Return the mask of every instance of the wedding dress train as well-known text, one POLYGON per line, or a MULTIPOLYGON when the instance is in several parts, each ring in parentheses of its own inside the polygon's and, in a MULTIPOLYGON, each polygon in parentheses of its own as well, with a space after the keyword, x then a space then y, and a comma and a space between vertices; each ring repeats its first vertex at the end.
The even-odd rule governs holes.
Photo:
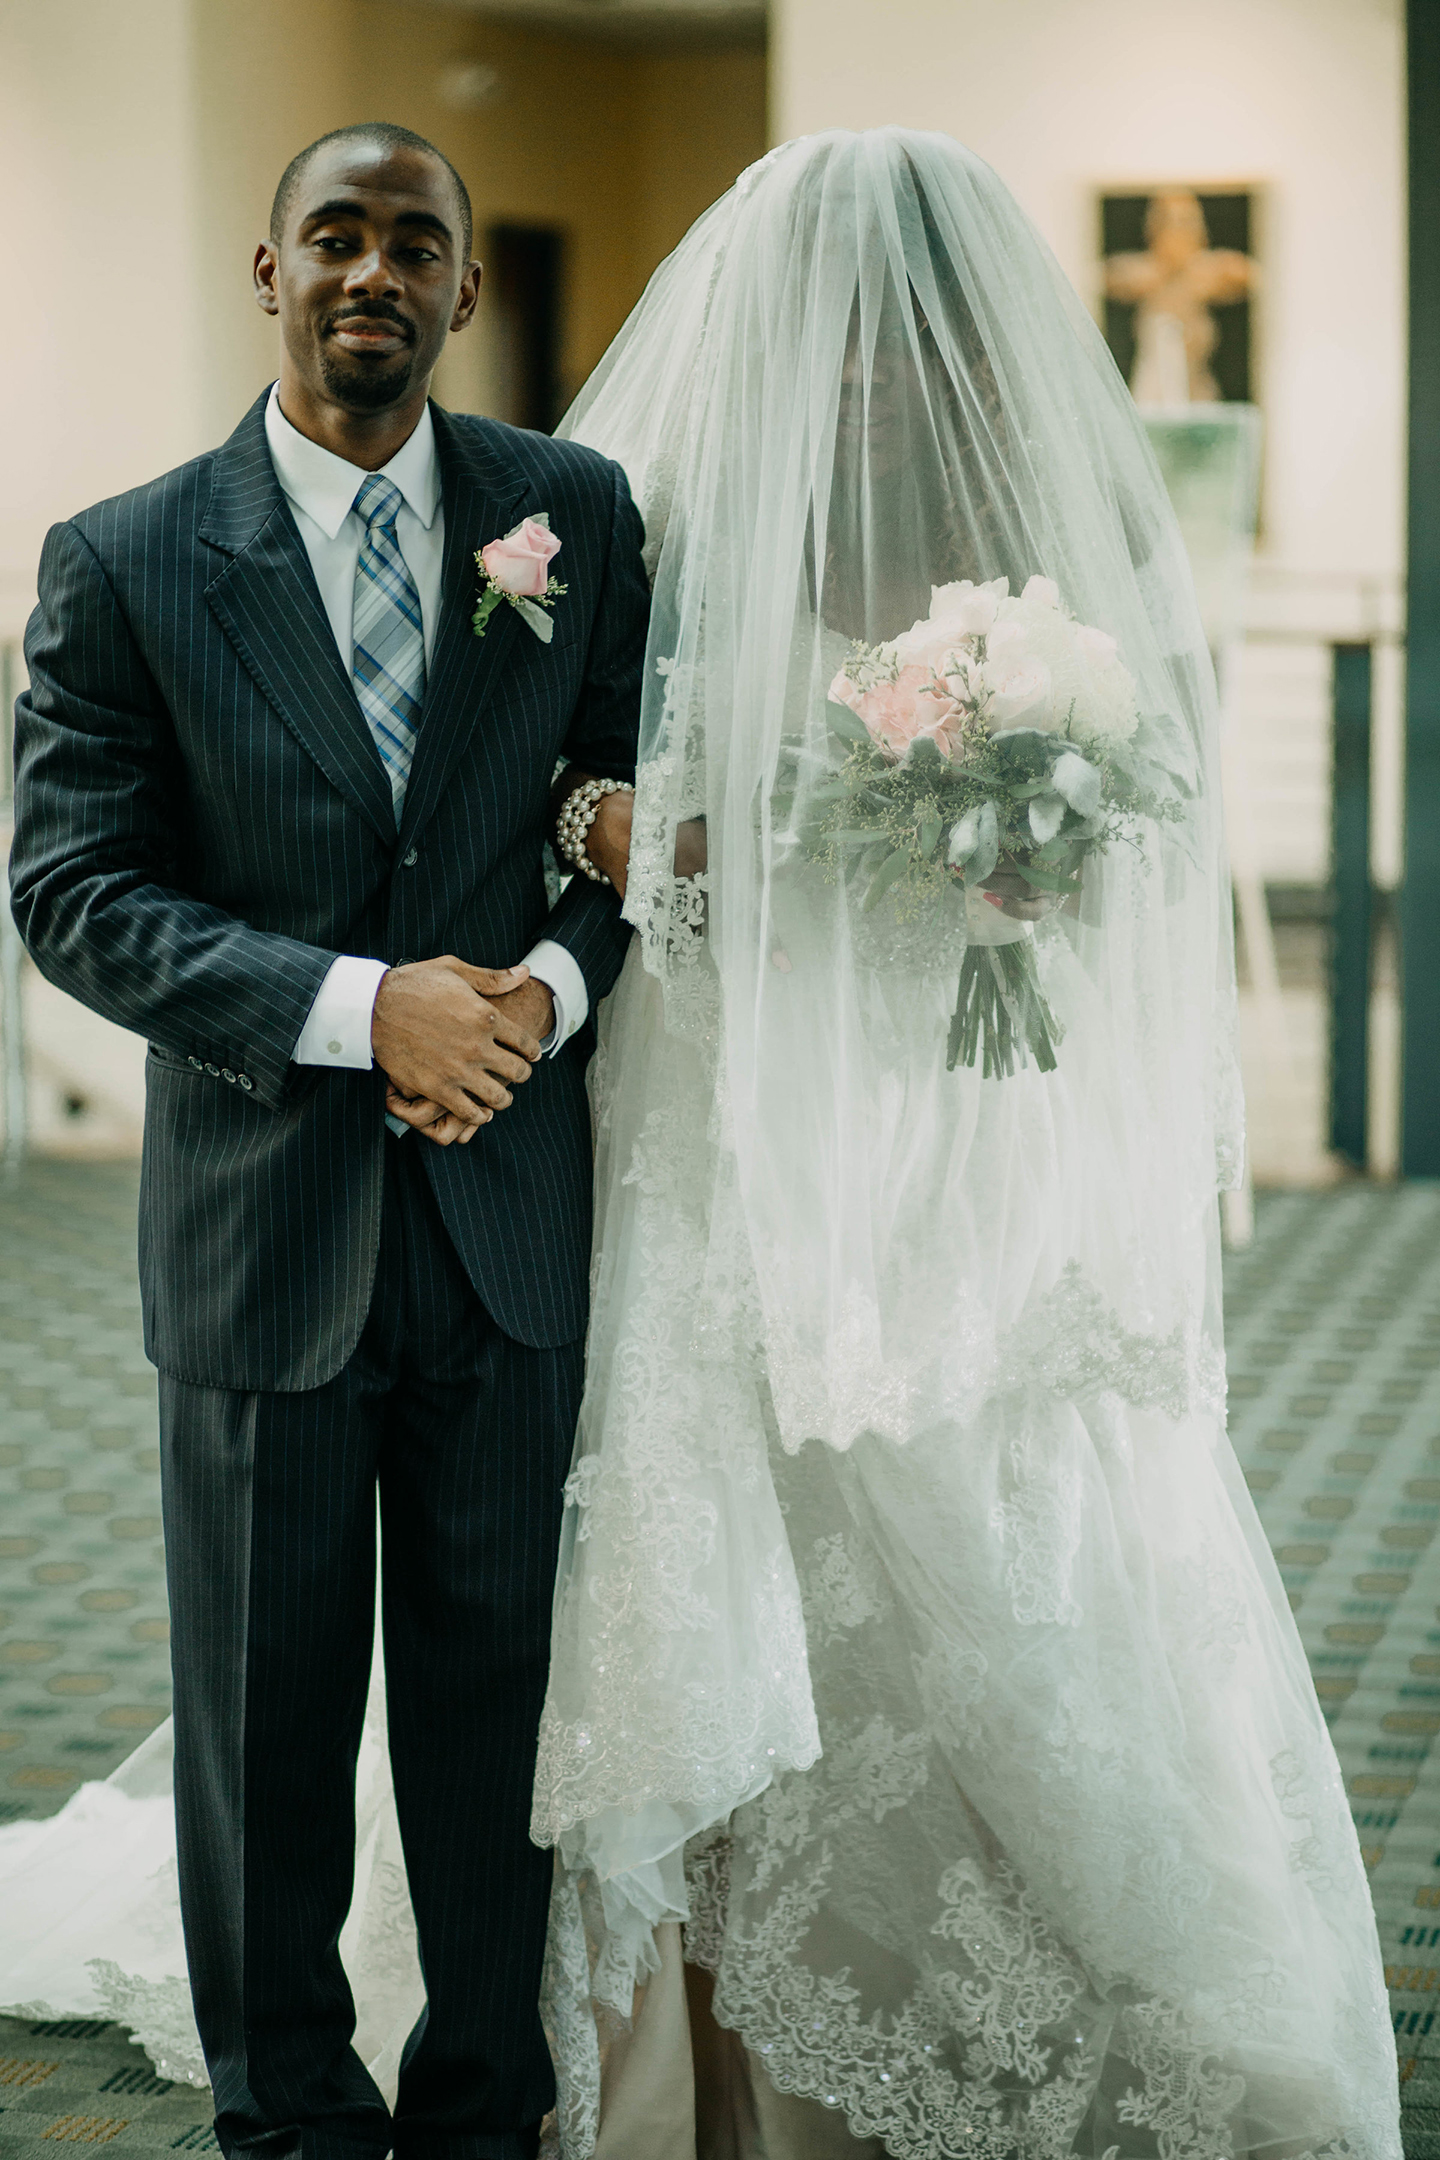
MULTIPOLYGON (((114 2020, 142 2047, 162 2076, 201 2087, 209 2083, 190 2001, 179 1903, 172 1787, 172 1728, 168 1719, 106 1781, 85 1784, 53 1819, 0 1827, 0 2014, 34 2018, 79 2017, 114 2020)), ((357 2003, 356 2050, 392 2101, 401 2049, 424 2001, 386 1748, 383 1673, 377 1658, 358 1761, 355 1895, 340 1945, 357 2003)))

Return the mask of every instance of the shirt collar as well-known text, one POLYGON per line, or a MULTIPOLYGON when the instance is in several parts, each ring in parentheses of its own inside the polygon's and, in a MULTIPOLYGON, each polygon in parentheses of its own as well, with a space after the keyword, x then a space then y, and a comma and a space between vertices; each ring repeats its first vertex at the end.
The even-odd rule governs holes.
MULTIPOLYGON (((270 456, 284 494, 334 540, 353 506, 355 495, 366 470, 331 452, 298 431, 280 409, 277 384, 272 386, 265 413, 265 425, 270 456)), ((428 531, 441 500, 440 470, 429 403, 410 437, 381 471, 400 491, 408 507, 428 531)))

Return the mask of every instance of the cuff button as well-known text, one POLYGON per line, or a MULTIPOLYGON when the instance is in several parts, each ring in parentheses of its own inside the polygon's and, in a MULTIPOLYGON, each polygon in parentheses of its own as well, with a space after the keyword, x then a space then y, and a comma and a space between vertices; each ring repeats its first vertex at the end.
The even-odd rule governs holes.
POLYGON ((198 1072, 203 1072, 205 1069, 203 1061, 191 1056, 188 1060, 189 1065, 198 1072))
POLYGON ((250 1077, 242 1073, 238 1077, 238 1084, 243 1090, 248 1092, 253 1091, 254 1084, 250 1077))
POLYGON ((327 1045, 327 1049, 330 1054, 338 1056, 342 1051, 343 1046, 341 1040, 332 1038, 327 1045))
POLYGON ((220 1077, 220 1069, 207 1062, 204 1067, 207 1074, 216 1077, 220 1077))
POLYGON ((222 1073, 222 1077, 232 1084, 236 1081, 236 1075, 228 1069, 224 1069, 222 1073))

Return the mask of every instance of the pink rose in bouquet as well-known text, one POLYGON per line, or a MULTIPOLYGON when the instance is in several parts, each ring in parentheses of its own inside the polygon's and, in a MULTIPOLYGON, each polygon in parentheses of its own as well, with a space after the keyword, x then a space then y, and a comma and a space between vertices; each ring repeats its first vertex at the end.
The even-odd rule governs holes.
POLYGON ((935 742, 945 756, 950 756, 961 711, 953 698, 935 693, 932 671, 918 664, 902 668, 893 680, 883 680, 864 688, 842 671, 830 685, 829 696, 854 712, 878 746, 894 758, 901 759, 917 740, 927 738, 935 742))

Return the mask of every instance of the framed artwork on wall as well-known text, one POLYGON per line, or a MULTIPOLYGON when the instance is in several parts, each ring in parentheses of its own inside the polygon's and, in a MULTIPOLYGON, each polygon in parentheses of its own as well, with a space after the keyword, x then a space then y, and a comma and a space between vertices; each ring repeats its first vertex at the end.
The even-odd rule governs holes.
POLYGON ((1245 187, 1223 188, 1168 181, 1151 187, 1101 192, 1098 199, 1098 237, 1103 270, 1104 329, 1111 351, 1140 404, 1255 403, 1255 298, 1261 281, 1256 252, 1257 190, 1245 187))

